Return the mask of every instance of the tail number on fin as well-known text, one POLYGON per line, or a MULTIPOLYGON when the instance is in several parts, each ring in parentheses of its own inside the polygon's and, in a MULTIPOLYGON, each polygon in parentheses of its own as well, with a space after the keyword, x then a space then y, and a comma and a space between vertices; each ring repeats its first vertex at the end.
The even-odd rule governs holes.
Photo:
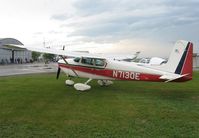
POLYGON ((122 71, 114 70, 113 73, 113 78, 126 79, 136 80, 140 80, 140 73, 134 72, 122 71))

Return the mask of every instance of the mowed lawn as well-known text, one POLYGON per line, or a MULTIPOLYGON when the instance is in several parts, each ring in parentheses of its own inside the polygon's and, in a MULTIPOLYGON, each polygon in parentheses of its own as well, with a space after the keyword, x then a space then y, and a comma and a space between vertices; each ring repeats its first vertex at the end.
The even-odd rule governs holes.
MULTIPOLYGON (((108 87, 102 87, 98 85, 96 81, 91 81, 92 89, 86 92, 78 92, 72 87, 65 86, 64 82, 66 78, 62 73, 59 80, 55 80, 55 74, 43 74, 7 77, 0 77, 0 137, 65 137, 89 138, 90 137, 148 137, 199 137, 199 72, 195 72, 193 81, 182 83, 163 83, 141 82, 133 82, 115 81, 114 84, 108 87)), ((84 82, 84 79, 75 79, 76 82, 84 82)))

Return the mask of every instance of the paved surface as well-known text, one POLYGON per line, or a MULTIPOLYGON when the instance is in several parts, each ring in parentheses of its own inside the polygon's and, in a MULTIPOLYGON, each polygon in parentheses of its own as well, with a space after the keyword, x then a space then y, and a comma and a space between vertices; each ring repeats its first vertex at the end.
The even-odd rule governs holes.
POLYGON ((16 65, 18 64, 12 65, 0 65, 0 76, 4 76, 17 75, 25 74, 42 73, 47 73, 56 72, 57 70, 57 63, 53 63, 47 64, 46 65, 43 63, 34 63, 32 64, 20 64, 16 65))

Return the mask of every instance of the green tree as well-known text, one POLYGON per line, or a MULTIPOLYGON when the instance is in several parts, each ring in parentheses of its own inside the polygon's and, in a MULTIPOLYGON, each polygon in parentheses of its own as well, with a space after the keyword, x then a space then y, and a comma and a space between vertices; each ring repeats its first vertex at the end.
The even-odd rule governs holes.
POLYGON ((41 54, 42 53, 36 52, 33 51, 32 53, 32 57, 33 61, 37 61, 39 57, 41 54))
POLYGON ((43 57, 45 61, 45 62, 52 61, 54 60, 55 56, 54 54, 49 54, 45 53, 44 52, 43 57))

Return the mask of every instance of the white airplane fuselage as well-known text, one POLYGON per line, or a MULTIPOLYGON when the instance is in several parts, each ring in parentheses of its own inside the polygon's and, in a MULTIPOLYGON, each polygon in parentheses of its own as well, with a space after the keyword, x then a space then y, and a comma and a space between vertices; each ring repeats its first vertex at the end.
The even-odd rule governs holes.
MULTIPOLYGON (((70 59, 66 59, 67 63, 63 60, 58 61, 59 66, 64 72, 70 76, 85 78, 95 79, 100 80, 118 80, 137 81, 151 81, 160 82, 165 81, 164 79, 160 78, 161 76, 166 75, 171 76, 178 77, 178 74, 167 72, 156 69, 149 66, 144 66, 138 63, 132 62, 119 61, 115 60, 107 59, 106 61, 106 65, 103 67, 98 67, 91 65, 86 65, 79 62, 78 63, 74 61, 74 58, 68 58, 70 59)), ((191 79, 192 78, 186 77, 184 77, 174 81, 187 81, 191 79)))
POLYGON ((89 79, 84 83, 79 83, 73 84, 75 83, 71 79, 64 81, 68 85, 74 85, 75 89, 83 91, 92 88, 87 84, 93 79, 97 79, 99 84, 103 86, 107 86, 107 85, 111 84, 111 80, 139 81, 165 82, 181 82, 191 80, 193 75, 193 43, 183 40, 178 40, 175 44, 166 63, 155 66, 151 65, 147 65, 133 62, 125 62, 130 60, 129 58, 121 59, 125 57, 118 57, 103 55, 80 52, 75 52, 62 50, 58 50, 47 48, 43 48, 29 47, 18 45, 7 45, 3 47, 11 49, 17 48, 22 50, 26 49, 27 50, 39 52, 44 53, 55 54, 60 56, 62 60, 59 60, 58 64, 57 79, 58 79, 61 70, 70 76, 85 78, 89 79))

